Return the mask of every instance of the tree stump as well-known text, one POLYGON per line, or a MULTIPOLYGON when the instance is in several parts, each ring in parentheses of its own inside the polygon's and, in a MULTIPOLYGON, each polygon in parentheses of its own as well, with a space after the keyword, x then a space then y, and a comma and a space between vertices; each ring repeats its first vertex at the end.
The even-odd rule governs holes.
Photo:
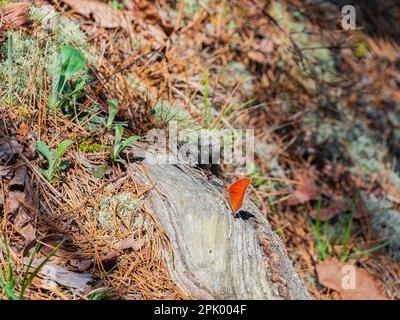
POLYGON ((132 147, 133 156, 145 159, 132 165, 139 183, 155 186, 148 191, 146 200, 169 237, 173 248, 173 256, 168 252, 164 253, 170 274, 180 287, 191 299, 310 299, 309 293, 295 271, 283 245, 271 228, 267 220, 251 201, 245 201, 244 209, 256 217, 248 220, 234 218, 222 196, 223 187, 221 183, 210 181, 208 177, 186 164, 157 164, 155 160, 160 155, 156 150, 146 149, 138 144, 132 147))

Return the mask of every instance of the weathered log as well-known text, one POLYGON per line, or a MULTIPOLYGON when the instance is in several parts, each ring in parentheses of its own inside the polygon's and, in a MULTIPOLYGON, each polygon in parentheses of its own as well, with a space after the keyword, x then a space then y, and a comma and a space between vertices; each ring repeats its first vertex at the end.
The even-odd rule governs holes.
POLYGON ((155 159, 159 154, 135 145, 132 151, 137 156, 146 156, 140 164, 133 164, 139 183, 156 184, 149 192, 146 200, 163 226, 172 243, 173 257, 165 252, 166 261, 170 272, 179 287, 192 299, 309 299, 309 294, 295 271, 283 245, 271 228, 267 220, 251 201, 245 201, 244 208, 255 215, 255 219, 245 220, 234 218, 222 197, 222 184, 210 181, 204 174, 185 164, 157 164, 155 159))

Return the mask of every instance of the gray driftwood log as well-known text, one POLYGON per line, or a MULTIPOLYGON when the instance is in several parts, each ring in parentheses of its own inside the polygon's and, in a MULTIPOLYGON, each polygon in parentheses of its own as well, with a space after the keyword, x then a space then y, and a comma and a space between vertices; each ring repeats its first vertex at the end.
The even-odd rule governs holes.
POLYGON ((166 252, 165 254, 169 271, 180 288, 192 299, 309 299, 309 293, 295 271, 283 245, 257 207, 249 201, 245 202, 244 208, 255 215, 256 219, 244 220, 234 218, 222 197, 222 185, 211 181, 203 174, 187 165, 181 164, 153 164, 158 154, 134 145, 132 152, 137 156, 146 158, 134 167, 139 182, 149 184, 155 183, 155 187, 150 190, 147 199, 148 203, 163 226, 171 241, 173 249, 173 258, 166 252))

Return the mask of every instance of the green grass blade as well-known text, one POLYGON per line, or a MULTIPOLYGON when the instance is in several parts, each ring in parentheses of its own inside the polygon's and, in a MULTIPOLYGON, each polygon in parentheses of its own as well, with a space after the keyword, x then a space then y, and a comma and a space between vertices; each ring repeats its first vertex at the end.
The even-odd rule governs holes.
POLYGON ((14 274, 12 270, 12 265, 10 257, 9 247, 5 236, 3 236, 3 240, 5 251, 5 260, 7 268, 6 272, 7 274, 7 279, 10 284, 10 285, 12 289, 15 285, 15 278, 14 274))
MULTIPOLYGON (((23 269, 22 276, 23 277, 21 282, 22 284, 26 283, 26 282, 28 275, 28 270, 29 270, 31 266, 35 256, 36 256, 39 251, 40 247, 40 245, 41 244, 37 243, 34 248, 27 266, 26 267, 24 271, 23 269)), ((23 297, 23 293, 21 291, 20 295, 21 299, 23 297)))
POLYGON ((329 220, 326 220, 324 223, 322 230, 323 230, 323 235, 325 235, 325 237, 322 241, 322 248, 321 257, 323 261, 326 257, 327 253, 330 243, 331 237, 331 233, 329 229, 329 220))
POLYGON ((63 240, 55 247, 53 249, 46 257, 34 270, 31 274, 29 278, 27 276, 29 270, 32 264, 34 258, 37 254, 38 253, 40 248, 40 244, 38 243, 35 247, 35 249, 32 255, 27 268, 24 275, 24 279, 22 282, 21 286, 20 299, 23 299, 24 293, 27 288, 32 282, 41 269, 49 260, 61 246, 63 244, 64 240, 63 240))
POLYGON ((350 255, 349 258, 353 258, 361 256, 365 254, 368 254, 380 249, 386 246, 391 242, 389 241, 387 241, 371 248, 359 251, 356 252, 350 255))
POLYGON ((14 293, 15 282, 15 278, 14 274, 12 270, 12 266, 9 253, 9 249, 6 238, 3 234, 3 239, 4 251, 5 255, 4 258, 6 265, 6 276, 3 271, 3 267, 0 267, 0 286, 4 291, 8 299, 14 300, 18 300, 18 296, 14 293))
POLYGON ((209 75, 208 70, 207 70, 204 76, 204 96, 205 114, 205 124, 207 128, 209 126, 210 114, 209 94, 209 75))
POLYGON ((341 262, 347 253, 347 249, 348 243, 350 236, 352 224, 353 218, 353 212, 352 212, 349 219, 344 236, 344 238, 340 256, 339 259, 341 262))
MULTIPOLYGON (((227 117, 227 121, 230 121, 236 114, 249 105, 256 101, 257 100, 253 98, 243 103, 237 108, 228 116, 227 117)), ((227 108, 225 111, 225 113, 226 115, 231 108, 227 108)))
POLYGON ((8 57, 7 57, 8 77, 9 85, 8 96, 9 102, 11 105, 12 101, 13 83, 13 68, 12 64, 13 56, 13 37, 11 33, 8 35, 7 44, 7 53, 8 57))

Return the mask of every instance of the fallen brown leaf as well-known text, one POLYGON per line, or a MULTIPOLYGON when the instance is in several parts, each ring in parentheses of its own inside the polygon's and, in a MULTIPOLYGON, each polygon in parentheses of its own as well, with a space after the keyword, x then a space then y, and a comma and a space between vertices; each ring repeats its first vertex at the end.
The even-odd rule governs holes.
POLYGON ((11 139, 3 138, 4 139, 0 139, 0 160, 2 160, 6 162, 10 160, 13 156, 15 154, 21 153, 23 149, 21 145, 20 146, 18 142, 11 139))
POLYGON ((0 176, 7 180, 8 180, 12 177, 13 171, 11 168, 3 166, 0 165, 0 176))
MULTIPOLYGON (((48 262, 40 269, 39 274, 51 283, 56 283, 64 286, 70 288, 74 288, 78 290, 76 291, 82 292, 86 291, 88 283, 92 281, 92 275, 89 273, 79 273, 70 271, 58 265, 48 262)), ((44 259, 36 259, 32 261, 31 267, 36 268, 44 259)), ((28 264, 30 258, 24 258, 24 263, 28 264)))
POLYGON ((338 261, 336 258, 332 258, 332 259, 320 262, 316 265, 319 282, 326 287, 339 292, 343 300, 388 300, 378 284, 378 282, 370 273, 365 270, 349 264, 338 261))
POLYGON ((146 238, 137 239, 132 235, 125 239, 120 241, 114 245, 113 246, 113 250, 106 255, 105 255, 99 258, 104 262, 113 260, 118 256, 120 251, 124 250, 131 249, 135 251, 139 250, 143 247, 147 240, 146 238))
POLYGON ((317 200, 320 192, 320 190, 317 186, 313 180, 306 175, 298 171, 295 171, 294 174, 295 178, 298 182, 298 184, 296 184, 296 188, 294 194, 294 196, 299 203, 303 203, 307 202, 311 200, 317 200))
POLYGON ((41 251, 43 254, 47 255, 58 245, 62 242, 65 242, 61 246, 57 251, 57 255, 60 255, 60 253, 68 253, 67 251, 63 250, 65 243, 69 238, 67 235, 63 234, 49 234, 39 239, 38 238, 38 242, 42 244, 41 251))
POLYGON ((261 64, 266 64, 268 61, 263 53, 257 50, 252 50, 248 52, 248 57, 252 60, 261 64))
POLYGON ((96 23, 105 28, 114 28, 121 27, 125 28, 128 26, 126 24, 127 22, 122 11, 115 10, 109 5, 105 3, 93 0, 64 0, 62 1, 72 8, 78 13, 90 19, 92 16, 96 23))
POLYGON ((69 264, 74 268, 80 271, 84 271, 89 269, 93 262, 93 259, 84 259, 72 258, 68 260, 69 264))
POLYGON ((21 204, 19 199, 26 201, 26 196, 24 192, 18 191, 10 191, 6 199, 6 214, 10 216, 10 219, 13 223, 16 231, 24 237, 26 242, 25 245, 27 246, 31 243, 36 240, 35 230, 32 224, 32 218, 21 204))
POLYGON ((13 191, 14 190, 18 190, 23 191, 25 184, 27 173, 27 168, 22 161, 18 161, 17 164, 17 169, 16 169, 12 178, 10 181, 8 186, 9 190, 13 191))
POLYGON ((24 122, 22 122, 18 129, 17 135, 16 137, 18 141, 22 141, 26 138, 28 134, 30 129, 28 125, 24 122))

